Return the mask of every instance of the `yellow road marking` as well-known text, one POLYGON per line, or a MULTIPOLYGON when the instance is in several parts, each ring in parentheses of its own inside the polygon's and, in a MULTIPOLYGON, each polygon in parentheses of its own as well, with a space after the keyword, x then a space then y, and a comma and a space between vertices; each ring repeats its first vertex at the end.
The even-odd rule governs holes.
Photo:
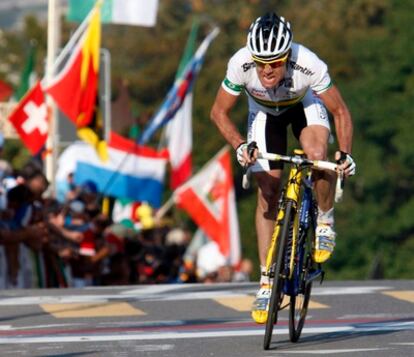
POLYGON ((409 302, 414 303, 414 290, 408 290, 406 291, 387 291, 381 292, 384 294, 400 300, 408 301, 409 302))
POLYGON ((308 308, 311 309, 321 309, 330 308, 330 306, 325 304, 320 303, 312 300, 311 301, 310 299, 308 308))
POLYGON ((134 316, 145 315, 145 313, 127 303, 121 302, 123 303, 74 303, 52 304, 41 304, 42 309, 57 318, 69 318, 92 317, 128 316, 134 316))
MULTIPOLYGON (((215 298, 214 300, 218 303, 226 307, 239 311, 250 311, 254 300, 254 296, 237 296, 233 297, 225 297, 215 298)), ((311 309, 318 309, 329 308, 329 306, 324 304, 319 303, 312 300, 310 300, 308 308, 311 309)), ((289 297, 285 296, 282 304, 286 306, 289 302, 289 297)))
POLYGON ((224 297, 216 298, 212 299, 214 300, 218 303, 226 307, 228 307, 237 311, 250 311, 252 303, 253 303, 253 297, 247 296, 237 296, 233 297, 224 297))

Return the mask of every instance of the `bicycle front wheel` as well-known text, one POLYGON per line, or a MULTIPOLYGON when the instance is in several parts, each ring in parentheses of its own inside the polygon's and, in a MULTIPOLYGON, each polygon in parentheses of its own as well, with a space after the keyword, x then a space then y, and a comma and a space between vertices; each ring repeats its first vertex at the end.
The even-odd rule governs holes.
POLYGON ((310 297, 311 295, 312 281, 306 282, 307 273, 311 268, 311 258, 312 257, 308 256, 304 265, 300 283, 301 287, 297 295, 292 295, 290 299, 289 318, 289 334, 291 342, 297 342, 301 334, 305 321, 307 313, 310 297))
POLYGON ((294 281, 295 288, 294 292, 291 296, 290 300, 289 317, 289 330, 290 340, 293 342, 297 342, 301 334, 305 321, 308 309, 312 286, 312 279, 309 278, 314 269, 314 265, 311 254, 311 244, 315 238, 315 231, 312 218, 313 214, 311 209, 310 214, 310 225, 301 232, 302 236, 299 240, 298 249, 296 255, 296 261, 294 281))
POLYGON ((275 252, 273 252, 273 256, 272 263, 275 263, 274 277, 270 301, 269 303, 268 316, 266 324, 263 348, 268 351, 270 344, 274 326, 277 322, 278 311, 283 299, 283 285, 285 280, 284 271, 284 260, 286 244, 290 230, 290 226, 292 221, 293 211, 292 206, 292 202, 288 201, 285 208, 285 212, 279 236, 275 245, 275 252))

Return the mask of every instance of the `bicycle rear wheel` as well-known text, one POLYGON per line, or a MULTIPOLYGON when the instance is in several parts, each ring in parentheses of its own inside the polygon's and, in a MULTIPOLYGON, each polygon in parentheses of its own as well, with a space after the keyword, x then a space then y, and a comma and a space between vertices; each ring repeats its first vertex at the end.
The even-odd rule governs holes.
POLYGON ((273 253, 272 263, 275 263, 274 277, 270 301, 269 303, 268 316, 266 323, 264 341, 263 346, 265 350, 268 350, 270 345, 274 326, 277 322, 278 311, 283 297, 283 287, 285 279, 284 274, 284 260, 286 244, 290 229, 290 225, 292 221, 293 210, 291 201, 288 201, 285 208, 285 211, 280 234, 275 245, 275 250, 273 253))

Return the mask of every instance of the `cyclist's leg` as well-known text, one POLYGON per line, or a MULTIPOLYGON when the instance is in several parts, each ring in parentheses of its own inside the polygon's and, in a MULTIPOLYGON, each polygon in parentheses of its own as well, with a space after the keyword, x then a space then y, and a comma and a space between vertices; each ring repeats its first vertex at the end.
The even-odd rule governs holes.
POLYGON ((262 267, 266 266, 266 258, 272 235, 274 229, 275 219, 277 215, 277 209, 280 191, 280 182, 282 170, 273 170, 265 172, 258 172, 254 174, 258 185, 258 194, 255 220, 258 244, 259 259, 262 267))
MULTIPOLYGON (((328 139, 330 134, 329 131, 326 127, 319 125, 311 125, 304 128, 301 133, 300 138, 301 145, 308 158, 314 160, 327 160, 327 153, 328 139)), ((333 206, 334 193, 333 184, 335 178, 335 174, 329 171, 317 171, 315 170, 313 174, 314 180, 316 198, 320 209, 325 212, 329 211, 333 206)))
MULTIPOLYGON (((327 160, 328 143, 330 135, 330 129, 327 112, 319 98, 315 95, 309 92, 305 97, 303 103, 303 121, 294 123, 293 127, 295 134, 299 139, 300 143, 308 158, 315 160, 327 160)), ((333 227, 334 223, 333 210, 335 173, 325 171, 315 171, 313 175, 315 184, 315 194, 318 204, 318 219, 316 231, 316 248, 314 254, 315 261, 321 263, 327 260, 332 254, 335 244, 335 233, 333 227)))
MULTIPOLYGON (((272 235, 277 214, 277 208, 280 190, 280 182, 282 167, 281 163, 270 162, 266 160, 259 160, 252 168, 253 173, 258 185, 258 196, 255 219, 259 257, 261 268, 261 284, 252 308, 252 317, 258 323, 265 323, 267 319, 267 310, 271 289, 271 282, 269 276, 265 275, 266 258, 272 235)), ((282 153, 286 153, 286 125, 283 121, 264 113, 259 112, 260 115, 250 114, 248 141, 256 141, 260 151, 282 153)))
POLYGON ((271 292, 273 280, 269 275, 266 266, 266 259, 270 245, 272 235, 274 228, 279 196, 281 169, 264 172, 259 172, 255 173, 256 180, 258 185, 258 196, 255 219, 260 266, 261 275, 260 280, 260 287, 256 295, 252 308, 252 318, 257 323, 266 323, 268 315, 268 307, 271 296, 271 292))
MULTIPOLYGON (((315 194, 318 204, 318 215, 316 231, 316 239, 313 257, 316 262, 322 263, 329 259, 334 249, 336 235, 334 229, 334 216, 333 211, 334 189, 335 174, 325 171, 316 171, 313 173, 314 181, 315 194)), ((317 125, 312 125, 303 129, 301 135, 301 143, 305 152, 310 159, 317 160, 322 160, 326 159, 327 147, 327 138, 324 143, 324 138, 329 136, 328 130, 325 127, 317 125)))
MULTIPOLYGON (((258 185, 258 198, 255 218, 258 243, 259 257, 261 265, 265 266, 267 251, 271 238, 277 213, 277 207, 280 189, 280 180, 283 164, 276 162, 270 162, 266 160, 259 160, 251 168, 258 185)), ((278 153, 282 154, 286 153, 287 141, 287 135, 286 122, 282 116, 276 117, 266 113, 258 111, 249 113, 248 138, 248 142, 256 141, 259 151, 278 153)))

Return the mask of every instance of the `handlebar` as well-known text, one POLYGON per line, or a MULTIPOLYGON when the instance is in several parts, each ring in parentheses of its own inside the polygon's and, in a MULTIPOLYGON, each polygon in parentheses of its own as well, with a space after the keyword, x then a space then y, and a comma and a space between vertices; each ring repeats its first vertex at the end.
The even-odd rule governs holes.
MULTIPOLYGON (((258 154, 258 159, 263 159, 271 161, 275 161, 289 163, 299 166, 306 166, 312 168, 327 170, 335 172, 338 174, 337 179, 335 193, 335 202, 340 202, 343 196, 344 178, 343 171, 338 168, 338 164, 332 162, 319 160, 311 160, 303 157, 297 156, 292 156, 276 154, 272 153, 260 152, 258 154)), ((244 189, 248 189, 250 186, 250 182, 251 170, 249 166, 243 176, 242 185, 244 189)))

